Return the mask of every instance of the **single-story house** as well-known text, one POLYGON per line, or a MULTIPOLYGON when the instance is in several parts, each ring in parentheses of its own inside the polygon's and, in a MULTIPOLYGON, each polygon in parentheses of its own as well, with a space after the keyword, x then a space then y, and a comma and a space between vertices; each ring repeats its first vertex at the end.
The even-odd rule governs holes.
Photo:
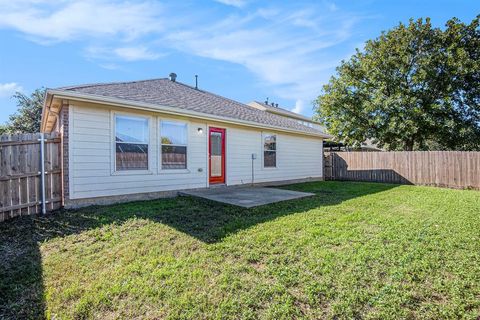
POLYGON ((320 130, 301 123, 294 118, 258 109, 176 81, 176 75, 172 73, 169 78, 127 82, 80 85, 47 90, 41 125, 41 132, 57 132, 61 135, 62 151, 63 206, 70 207, 151 198, 174 194, 179 190, 258 183, 273 183, 302 181, 323 178, 323 139, 331 137, 320 130))

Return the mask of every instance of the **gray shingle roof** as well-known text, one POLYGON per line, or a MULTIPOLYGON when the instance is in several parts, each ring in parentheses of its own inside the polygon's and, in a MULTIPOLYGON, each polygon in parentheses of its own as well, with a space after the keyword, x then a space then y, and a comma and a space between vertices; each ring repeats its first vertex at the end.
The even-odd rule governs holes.
POLYGON ((203 113, 204 114, 246 121, 298 131, 313 134, 324 134, 320 131, 303 125, 294 120, 283 117, 278 115, 263 111, 235 101, 203 90, 197 89, 183 83, 170 81, 169 79, 164 78, 157 79, 127 82, 96 84, 83 85, 58 88, 57 90, 122 99, 134 102, 139 102, 162 106, 173 107, 181 109, 203 113))
POLYGON ((263 102, 257 101, 253 101, 258 104, 259 104, 268 110, 275 113, 284 114, 284 115, 294 117, 300 120, 303 120, 313 122, 313 120, 312 119, 308 117, 280 107, 274 107, 263 102))

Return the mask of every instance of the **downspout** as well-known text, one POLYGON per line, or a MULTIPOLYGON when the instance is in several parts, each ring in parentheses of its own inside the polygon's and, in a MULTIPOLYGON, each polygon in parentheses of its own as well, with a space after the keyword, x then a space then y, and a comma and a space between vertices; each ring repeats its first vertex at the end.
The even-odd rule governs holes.
POLYGON ((251 176, 251 184, 253 187, 254 183, 254 161, 257 157, 257 154, 256 153, 252 153, 251 156, 251 162, 252 160, 251 169, 252 169, 251 176))
POLYGON ((45 137, 43 132, 41 133, 40 134, 40 139, 38 139, 40 142, 40 158, 41 164, 40 162, 41 173, 40 171, 41 177, 41 194, 42 198, 41 202, 42 208, 42 214, 45 215, 46 213, 46 196, 45 169, 45 137))
POLYGON ((252 187, 254 184, 254 158, 252 153, 252 167, 251 165, 252 169, 252 187))

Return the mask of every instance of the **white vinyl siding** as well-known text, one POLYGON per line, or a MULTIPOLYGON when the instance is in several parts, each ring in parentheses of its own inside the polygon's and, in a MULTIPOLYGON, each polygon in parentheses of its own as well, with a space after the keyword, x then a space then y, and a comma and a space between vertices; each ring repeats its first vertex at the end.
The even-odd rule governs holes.
POLYGON ((277 137, 276 146, 277 153, 276 164, 277 168, 263 168, 263 136, 261 131, 256 131, 240 128, 227 129, 227 183, 227 185, 233 185, 251 183, 252 175, 252 166, 251 153, 257 154, 257 158, 254 162, 254 183, 311 178, 320 178, 323 174, 323 143, 320 138, 286 134, 279 132, 275 133, 277 137), (230 149, 228 146, 235 146, 230 149))
MULTIPOLYGON (((206 187, 206 180, 206 128, 205 124, 183 120, 188 124, 188 141, 191 146, 188 150, 187 164, 188 170, 163 172, 160 168, 159 153, 160 140, 158 134, 158 126, 149 125, 149 168, 148 172, 123 171, 115 173, 114 160, 115 155, 114 142, 114 125, 113 118, 116 113, 125 113, 121 110, 113 110, 81 103, 70 104, 70 120, 69 135, 71 152, 70 161, 70 199, 77 199, 149 192, 153 192, 206 187), (203 134, 198 133, 197 128, 203 128, 203 134), (90 121, 94 121, 96 125, 89 125, 90 121)), ((150 113, 138 112, 138 116, 150 118, 150 124, 158 123, 161 119, 176 121, 176 120, 150 113)), ((136 111, 128 111, 128 115, 136 114, 136 111)))
POLYGON ((322 176, 322 139, 279 132, 270 132, 277 137, 277 148, 276 169, 263 168, 262 158, 263 148, 262 130, 197 120, 193 121, 183 117, 175 117, 156 113, 122 109, 77 102, 70 105, 69 137, 70 141, 70 199, 77 199, 140 193, 208 187, 208 147, 207 142, 209 126, 226 128, 226 185, 233 185, 251 183, 252 153, 258 154, 254 161, 254 174, 255 182, 278 181, 322 176), (149 172, 137 172, 132 171, 116 172, 114 166, 114 124, 113 119, 116 112, 149 118, 149 172), (160 125, 161 120, 187 123, 187 169, 177 170, 161 170, 160 133, 160 125))

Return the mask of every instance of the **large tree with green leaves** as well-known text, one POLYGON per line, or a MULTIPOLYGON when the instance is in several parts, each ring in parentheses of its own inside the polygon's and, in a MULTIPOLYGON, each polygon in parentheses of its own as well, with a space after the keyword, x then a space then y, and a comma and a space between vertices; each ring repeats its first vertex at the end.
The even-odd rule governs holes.
POLYGON ((390 150, 427 150, 432 149, 455 150, 480 150, 480 15, 468 25, 454 18, 448 21, 443 29, 432 27, 429 19, 410 20, 408 25, 401 24, 373 40, 367 41, 363 50, 359 50, 347 61, 343 61, 337 69, 337 74, 331 78, 316 101, 318 119, 326 125, 330 133, 349 145, 356 146, 367 139, 371 139, 380 146, 390 150))
POLYGON ((26 95, 20 92, 16 92, 12 98, 16 98, 18 110, 15 114, 10 115, 9 120, 5 125, 0 125, 0 134, 5 133, 9 134, 20 133, 32 133, 39 132, 41 119, 42 109, 45 97, 45 91, 43 88, 37 89, 29 96, 26 95))

